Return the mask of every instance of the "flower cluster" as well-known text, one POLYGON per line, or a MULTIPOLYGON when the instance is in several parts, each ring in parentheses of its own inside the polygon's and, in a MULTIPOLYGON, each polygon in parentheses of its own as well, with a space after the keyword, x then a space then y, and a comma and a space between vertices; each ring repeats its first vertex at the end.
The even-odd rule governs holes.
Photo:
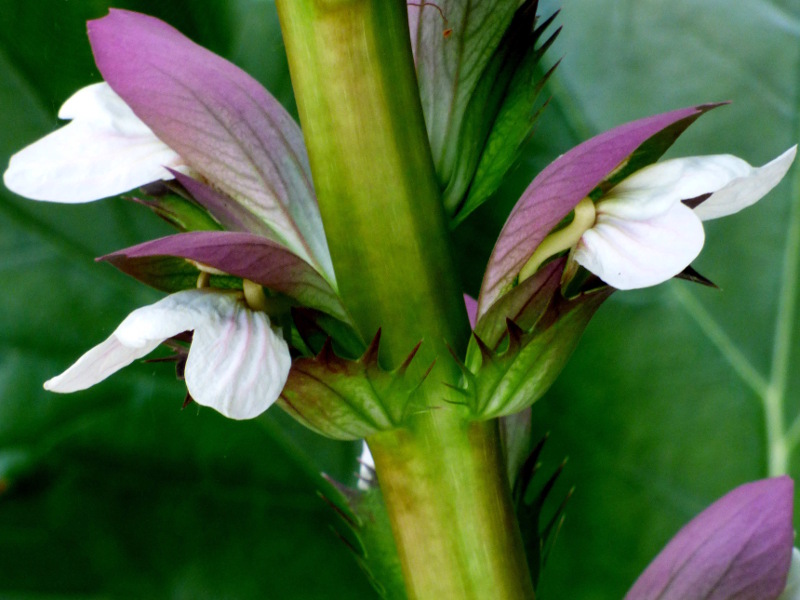
MULTIPOLYGON (((104 81, 79 90, 62 106, 59 116, 71 122, 14 155, 3 178, 8 188, 28 198, 67 203, 86 202, 117 195, 160 180, 222 232, 183 234, 110 255, 111 262, 132 275, 173 294, 156 304, 135 311, 110 337, 45 387, 64 393, 88 387, 154 349, 160 343, 186 331, 194 332, 185 378, 192 398, 233 418, 249 418, 261 413, 279 398, 292 364, 286 329, 274 324, 286 313, 265 300, 264 290, 348 322, 347 311, 340 301, 299 127, 268 92, 240 69, 200 47, 163 22, 128 11, 112 10, 108 17, 89 23, 90 41, 104 81), (152 261, 182 259, 183 284, 164 281, 152 261), (215 277, 240 279, 240 292, 214 286, 215 277), (185 289, 193 271, 200 291, 185 289), (265 261, 274 267, 264 274, 265 261)), ((533 323, 538 329, 522 343, 564 349, 552 355, 546 351, 529 352, 533 361, 513 367, 548 371, 541 381, 552 382, 599 301, 582 310, 573 327, 551 328, 584 305, 581 270, 593 274, 600 285, 615 289, 645 288, 682 274, 701 250, 705 239, 701 221, 731 214, 755 203, 781 181, 796 156, 794 147, 759 169, 729 154, 653 162, 675 138, 663 135, 666 130, 679 133, 713 105, 675 111, 627 124, 597 136, 561 156, 534 179, 509 216, 490 259, 477 305, 468 300, 472 324, 486 347, 497 348, 508 320, 533 323), (574 279, 579 284, 562 297, 574 279)), ((523 403, 499 399, 486 417, 521 409, 523 403)), ((528 405, 547 388, 543 383, 528 394, 528 405)), ((417 60, 429 48, 416 47, 417 60)))
MULTIPOLYGON (((383 369, 379 357, 380 331, 368 347, 340 298, 300 127, 256 80, 155 18, 115 9, 107 17, 89 23, 90 42, 104 81, 84 87, 66 101, 58 114, 69 123, 13 155, 3 179, 7 188, 33 200, 79 204, 155 186, 175 203, 169 205, 156 194, 146 202, 181 226, 184 232, 115 252, 103 258, 125 272, 169 294, 156 303, 134 310, 108 338, 44 384, 47 390, 64 393, 87 389, 166 342, 192 340, 179 356, 190 398, 233 419, 254 419, 277 401, 308 427, 337 439, 357 439, 404 426, 418 382, 404 380, 415 351, 393 371, 383 369), (297 322, 306 317, 324 334, 325 342, 314 348, 297 322), (187 226, 189 213, 201 215, 202 227, 187 226)), ((702 221, 734 214, 756 203, 781 182, 795 159, 796 146, 759 168, 729 154, 658 161, 678 135, 714 105, 700 105, 633 121, 594 137, 556 159, 533 180, 511 212, 489 260, 478 300, 465 297, 473 337, 466 357, 456 356, 463 373, 461 391, 467 398, 466 420, 484 420, 519 412, 541 396, 557 376, 595 310, 613 291, 649 287, 689 273, 706 240, 702 221)), ((534 47, 551 20, 537 28, 535 10, 517 10, 521 3, 508 3, 490 26, 509 28, 483 40, 506 43, 475 55, 480 65, 464 70, 454 68, 442 35, 416 35, 414 49, 429 139, 445 211, 456 225, 494 191, 532 125, 529 108, 503 99, 537 97, 545 80, 529 81, 543 51, 534 47), (523 48, 519 58, 510 57, 511 48, 523 48), (504 93, 487 93, 501 85, 504 93)), ((792 571, 791 480, 784 478, 747 484, 725 496, 683 529, 641 576, 625 598, 798 598, 800 556, 795 550, 792 571)), ((364 444, 357 487, 369 493, 378 484, 371 454, 364 444)), ((412 30, 425 24, 420 5, 411 2, 412 30)))
MULTIPOLYGON (((66 101, 58 115, 71 122, 13 155, 3 179, 10 190, 32 199, 66 203, 87 202, 121 194, 153 182, 176 180, 181 189, 223 227, 257 234, 270 246, 272 263, 281 248, 318 272, 321 286, 333 287, 333 275, 299 128, 280 105, 258 83, 237 67, 201 48, 161 21, 128 11, 112 10, 108 17, 88 24, 95 59, 106 81, 83 88, 66 101), (161 80, 153 73, 166 73, 161 80)), ((89 351, 64 373, 46 382, 45 388, 57 392, 72 392, 92 386, 174 336, 192 331, 192 341, 185 367, 186 384, 192 399, 234 419, 254 418, 278 399, 292 361, 288 344, 262 305, 263 290, 244 276, 252 272, 244 266, 242 292, 209 287, 211 276, 236 273, 236 267, 224 251, 213 255, 184 265, 196 274, 199 290, 179 290, 155 304, 134 311, 107 340, 89 351)), ((304 283, 272 286, 296 296, 304 283)), ((194 251, 208 240, 195 238, 194 251)), ((236 249, 236 238, 227 237, 228 246, 236 249)))

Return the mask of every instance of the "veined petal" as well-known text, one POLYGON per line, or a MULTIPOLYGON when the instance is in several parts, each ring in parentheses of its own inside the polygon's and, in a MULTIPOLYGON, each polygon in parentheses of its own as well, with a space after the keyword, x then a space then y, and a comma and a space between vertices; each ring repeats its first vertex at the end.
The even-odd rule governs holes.
POLYGON ((194 400, 199 404, 213 408, 227 417, 234 419, 247 419, 257 417, 276 401, 287 379, 292 362, 287 343, 272 330, 268 316, 264 313, 250 310, 230 296, 215 294, 213 298, 214 312, 204 312, 202 321, 195 325, 193 339, 186 364, 185 377, 188 390, 194 400))
POLYGON ((86 389, 102 381, 114 373, 154 350, 164 340, 155 340, 140 346, 126 346, 114 334, 87 352, 62 374, 52 378, 44 383, 44 389, 59 393, 70 393, 86 389))
POLYGON ((629 220, 598 212, 597 222, 592 228, 584 233, 574 252, 575 261, 613 287, 623 290, 652 286, 667 280, 681 272, 699 254, 704 242, 704 231, 700 221, 689 207, 677 202, 665 213, 648 220, 629 220))
POLYGON ((785 588, 792 554, 793 481, 785 476, 745 484, 728 493, 705 510, 679 531, 642 574, 627 594, 624 600, 726 600, 734 598, 745 600, 772 600, 777 598, 785 588))
POLYGON ((88 388, 155 349, 162 342, 184 331, 195 331, 185 370, 186 384, 194 400, 200 404, 214 408, 226 416, 236 419, 252 418, 264 411, 277 399, 287 378, 291 360, 286 342, 271 329, 268 315, 245 308, 238 292, 226 292, 205 289, 182 291, 168 296, 156 303, 133 311, 120 325, 109 338, 85 354, 65 372, 45 383, 45 389, 65 393, 88 388))
POLYGON ((694 209, 699 218, 703 220, 708 220, 725 216, 736 213, 757 202, 778 184, 785 175, 793 162, 797 151, 796 145, 763 166, 758 168, 749 167, 748 172, 730 180, 727 184, 694 209))
POLYGON ((182 332, 194 329, 195 324, 202 321, 204 311, 215 308, 211 295, 225 296, 221 293, 204 290, 187 290, 166 297, 152 305, 139 308, 126 317, 109 338, 86 353, 64 373, 47 381, 44 385, 45 389, 61 393, 68 393, 85 389, 94 385, 136 360, 148 354, 164 341, 182 332))
POLYGON ((179 290, 181 274, 192 273, 196 278, 196 269, 184 261, 164 262, 164 257, 180 257, 207 265, 225 273, 253 281, 273 290, 290 296, 304 306, 321 310, 345 322, 351 322, 351 318, 337 293, 323 276, 308 263, 286 248, 261 236, 240 232, 219 231, 215 232, 190 232, 150 241, 103 257, 124 272, 156 288, 170 292, 179 290))
POLYGON ((529 186, 515 206, 502 229, 487 266, 479 298, 479 318, 488 312, 493 304, 512 288, 521 270, 542 242, 558 224, 565 217, 586 197, 605 182, 624 180, 626 174, 631 173, 656 160, 688 126, 704 113, 718 105, 703 105, 674 111, 628 123, 590 139, 562 155, 544 169, 529 186))
POLYGON ((115 331, 114 335, 125 345, 131 347, 139 347, 153 340, 161 342, 185 331, 192 331, 209 319, 226 319, 233 311, 231 307, 237 303, 238 293, 204 289, 190 289, 171 294, 154 304, 137 309, 126 318, 115 331))
POLYGON ((158 19, 126 10, 110 9, 108 17, 88 22, 88 31, 97 66, 104 78, 132 109, 158 136, 178 152, 192 168, 262 221, 284 245, 316 267, 332 284, 335 279, 320 214, 317 204, 301 130, 286 110, 253 78, 231 63, 194 43, 175 29, 158 19))
POLYGON ((97 83, 81 89, 66 101, 59 114, 61 118, 73 120, 69 123, 13 155, 4 177, 5 186, 16 193, 31 199, 67 203, 82 203, 116 195, 160 179, 169 179, 173 177, 165 167, 176 169, 186 169, 181 157, 157 138, 153 133, 106 83, 97 83))

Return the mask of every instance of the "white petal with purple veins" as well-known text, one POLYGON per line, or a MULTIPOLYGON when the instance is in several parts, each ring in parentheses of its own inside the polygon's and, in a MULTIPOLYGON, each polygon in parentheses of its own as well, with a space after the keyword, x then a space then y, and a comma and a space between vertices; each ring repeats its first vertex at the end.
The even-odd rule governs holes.
POLYGON ((45 388, 52 391, 66 393, 88 388, 150 352, 166 340, 184 331, 194 331, 185 371, 187 388, 197 403, 213 408, 228 417, 236 419, 252 418, 265 411, 278 397, 288 376, 291 360, 287 344, 271 327, 269 319, 265 313, 253 311, 244 305, 238 292, 219 292, 205 289, 180 291, 153 304, 137 309, 126 318, 108 339, 86 353, 65 372, 45 383, 45 388))
POLYGON ((619 289, 635 289, 659 284, 682 272, 698 255, 704 243, 704 233, 701 221, 734 213, 755 203, 779 183, 790 167, 797 150, 793 147, 763 167, 754 168, 745 161, 732 155, 719 155, 674 159, 648 166, 623 180, 596 203, 596 223, 583 233, 573 255, 575 261, 610 285, 619 289), (711 195, 692 210, 681 201, 705 195, 711 195))
POLYGON ((251 419, 262 413, 278 399, 287 378, 292 363, 287 343, 272 330, 269 319, 265 313, 249 310, 238 301, 224 307, 222 314, 212 312, 206 313, 203 322, 196 326, 185 370, 185 377, 188 390, 194 400, 199 404, 211 407, 231 419, 251 419))

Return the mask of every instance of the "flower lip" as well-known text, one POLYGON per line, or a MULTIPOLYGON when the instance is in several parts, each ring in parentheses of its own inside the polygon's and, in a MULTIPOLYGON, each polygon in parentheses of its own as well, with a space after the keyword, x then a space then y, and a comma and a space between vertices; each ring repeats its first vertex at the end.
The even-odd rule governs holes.
POLYGON ((158 139, 153 133, 106 83, 98 83, 80 89, 63 104, 58 117, 72 121, 14 154, 4 175, 4 183, 8 189, 29 199, 65 203, 83 203, 117 195, 161 179, 173 179, 167 168, 186 171, 187 167, 179 155, 158 139))
POLYGON ((624 219, 598 211, 597 221, 594 226, 583 234, 573 255, 575 261, 609 285, 620 290, 636 289, 656 285, 678 274, 698 256, 704 243, 704 232, 700 221, 687 206, 677 203, 667 212, 655 218, 637 221, 624 219))
POLYGON ((733 179, 721 188, 716 190, 707 200, 695 208, 695 212, 701 220, 709 220, 733 214, 742 210, 758 201, 778 184, 786 174, 793 163, 797 152, 797 144, 760 168, 751 168, 747 174, 733 179))
POLYGON ((288 345, 272 328, 266 313, 251 311, 243 305, 240 293, 203 289, 178 292, 132 312, 106 340, 86 353, 66 371, 45 383, 44 388, 56 392, 67 393, 85 389, 98 383, 117 371, 149 353, 166 340, 185 331, 194 331, 185 368, 185 380, 189 393, 198 404, 208 406, 232 419, 248 419, 258 416, 276 401, 286 381, 291 364, 288 345))
POLYGON ((673 159, 645 167, 619 183, 597 202, 597 218, 594 226, 584 233, 574 251, 573 259, 612 287, 623 290, 647 287, 661 283, 681 273, 700 254, 705 238, 701 221, 732 214, 757 202, 779 183, 793 162, 796 152, 796 145, 762 167, 754 168, 745 161, 732 155, 719 155, 673 159))

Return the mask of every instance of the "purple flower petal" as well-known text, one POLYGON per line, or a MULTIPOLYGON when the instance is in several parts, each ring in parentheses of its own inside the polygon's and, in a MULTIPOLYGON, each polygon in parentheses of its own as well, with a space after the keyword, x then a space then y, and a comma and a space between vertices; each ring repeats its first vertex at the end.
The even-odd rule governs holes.
POLYGON ((626 596, 626 600, 775 600, 785 588, 792 552, 793 481, 786 476, 762 480, 740 486, 713 504, 681 529, 641 575, 626 596))
POLYGON ((227 195, 195 179, 176 171, 171 171, 175 178, 203 208, 228 231, 239 231, 257 234, 268 238, 279 243, 270 229, 256 216, 227 195))
POLYGON ((104 78, 142 121, 165 143, 218 188, 264 220, 287 247, 313 264, 332 280, 332 268, 311 180, 307 157, 300 129, 285 110, 258 82, 234 65, 194 43, 173 28, 158 19, 128 11, 112 9, 107 17, 89 22, 89 35, 97 65, 104 78))
POLYGON ((464 299, 470 324, 470 326, 474 329, 476 324, 477 318, 477 300, 476 300, 467 294, 464 294, 464 299))
POLYGON ((107 255, 99 259, 109 262, 122 271, 154 287, 167 291, 175 291, 171 281, 180 276, 185 281, 187 271, 196 275, 198 270, 187 262, 168 257, 177 257, 198 262, 237 277, 245 278, 293 298, 305 306, 323 311, 345 322, 351 321, 337 294, 326 280, 309 264, 280 245, 262 237, 247 233, 218 231, 204 231, 178 234, 154 240, 107 255))
POLYGON ((526 190, 512 211, 498 239, 488 264, 479 298, 479 318, 512 286, 519 272, 541 242, 564 217, 586 196, 613 173, 615 181, 629 173, 631 167, 641 168, 647 161, 654 162, 688 126, 702 114, 719 105, 709 104, 677 110, 628 123, 594 137, 560 156, 537 176, 526 190))

